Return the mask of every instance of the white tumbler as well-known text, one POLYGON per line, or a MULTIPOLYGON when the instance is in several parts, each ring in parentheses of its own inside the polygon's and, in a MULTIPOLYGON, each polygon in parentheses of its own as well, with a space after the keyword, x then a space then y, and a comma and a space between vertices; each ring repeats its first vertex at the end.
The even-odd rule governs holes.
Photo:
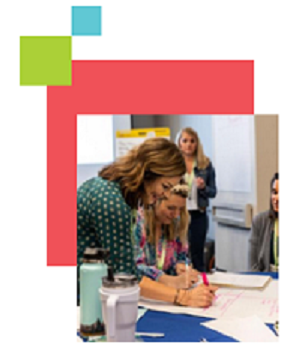
POLYGON ((109 279, 109 277, 102 278, 102 286, 99 290, 102 304, 102 311, 107 340, 109 342, 134 342, 135 340, 136 322, 138 314, 138 303, 140 290, 135 276, 124 274, 116 274, 113 279, 109 279))

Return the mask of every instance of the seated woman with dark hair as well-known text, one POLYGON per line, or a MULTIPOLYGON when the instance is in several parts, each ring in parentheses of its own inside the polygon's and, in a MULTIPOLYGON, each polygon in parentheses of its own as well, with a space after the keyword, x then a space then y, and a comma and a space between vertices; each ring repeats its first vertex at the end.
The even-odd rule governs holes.
POLYGON ((255 216, 252 223, 252 233, 250 241, 251 245, 251 271, 270 272, 278 272, 279 262, 279 225, 278 221, 279 213, 279 176, 276 172, 271 181, 271 190, 270 209, 255 216))

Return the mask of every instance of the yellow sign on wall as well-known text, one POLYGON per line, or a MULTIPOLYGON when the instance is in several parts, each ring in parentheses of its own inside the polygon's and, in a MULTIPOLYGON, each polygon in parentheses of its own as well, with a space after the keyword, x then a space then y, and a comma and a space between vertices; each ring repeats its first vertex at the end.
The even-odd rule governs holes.
POLYGON ((154 137, 160 137, 170 139, 170 128, 146 128, 142 129, 122 130, 116 132, 116 158, 120 157, 126 154, 132 148, 143 143, 146 139, 154 137))

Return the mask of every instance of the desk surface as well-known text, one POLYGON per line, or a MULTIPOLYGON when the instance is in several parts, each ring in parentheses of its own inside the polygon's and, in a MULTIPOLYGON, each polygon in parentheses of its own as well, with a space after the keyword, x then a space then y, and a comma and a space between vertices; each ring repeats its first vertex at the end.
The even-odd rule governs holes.
MULTIPOLYGON (((202 323, 212 320, 212 318, 205 318, 188 315, 159 312, 149 310, 145 314, 137 323, 137 332, 152 332, 163 333, 166 335, 161 338, 155 338, 147 337, 143 338, 143 341, 148 342, 199 342, 204 338, 209 342, 237 342, 233 338, 229 337, 200 325, 202 323)), ((278 274, 274 273, 250 273, 253 274, 270 275, 274 279, 278 279, 278 274)), ((266 325, 273 330, 271 323, 266 325)))

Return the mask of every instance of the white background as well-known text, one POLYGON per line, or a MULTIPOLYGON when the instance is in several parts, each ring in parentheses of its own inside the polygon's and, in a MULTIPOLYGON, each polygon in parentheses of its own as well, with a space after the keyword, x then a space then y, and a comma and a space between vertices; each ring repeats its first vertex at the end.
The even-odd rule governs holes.
POLYGON ((108 137, 109 134, 113 135, 113 115, 77 115, 77 164, 92 164, 112 162, 114 157, 113 148, 114 136, 108 137))
POLYGON ((280 319, 281 343, 298 341, 299 311, 299 288, 296 284, 299 265, 298 178, 299 121, 300 41, 299 1, 258 0, 244 1, 237 0, 203 1, 151 0, 87 1, 54 0, 50 1, 3 1, 0 12, 1 54, 0 74, 1 94, 0 137, 1 165, 0 178, 1 192, 1 254, 1 343, 7 340, 12 346, 35 345, 66 347, 76 344, 76 286, 75 267, 46 267, 46 87, 19 87, 19 36, 34 35, 71 35, 71 5, 103 5, 102 38, 73 38, 73 59, 215 59, 255 59, 255 113, 278 113, 280 117, 280 144, 281 208, 281 248, 280 319))

